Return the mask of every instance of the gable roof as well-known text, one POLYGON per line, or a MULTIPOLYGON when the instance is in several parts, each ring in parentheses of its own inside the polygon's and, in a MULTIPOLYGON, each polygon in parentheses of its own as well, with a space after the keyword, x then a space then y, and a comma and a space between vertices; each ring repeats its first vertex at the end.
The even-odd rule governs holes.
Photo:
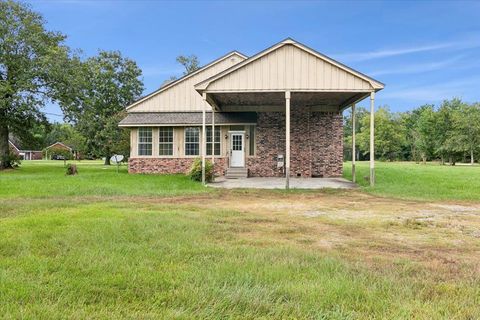
POLYGON ((55 142, 55 143, 51 145, 46 147, 45 149, 48 149, 56 145, 60 145, 70 150, 70 151, 74 150, 72 148, 68 146, 61 142, 57 142, 59 141, 55 142))
POLYGON ((179 79, 165 83, 158 89, 149 94, 145 95, 126 107, 126 111, 134 107, 144 101, 172 87, 196 75, 214 65, 224 60, 229 58, 234 55, 237 55, 245 59, 249 58, 241 53, 237 51, 231 51, 225 55, 211 62, 195 71, 185 75, 179 79))
POLYGON ((383 89, 385 85, 379 81, 372 78, 339 62, 311 48, 296 41, 291 38, 288 38, 284 40, 235 65, 195 85, 195 89, 201 94, 210 84, 252 63, 274 51, 288 45, 292 45, 344 71, 369 83, 375 91, 383 89))

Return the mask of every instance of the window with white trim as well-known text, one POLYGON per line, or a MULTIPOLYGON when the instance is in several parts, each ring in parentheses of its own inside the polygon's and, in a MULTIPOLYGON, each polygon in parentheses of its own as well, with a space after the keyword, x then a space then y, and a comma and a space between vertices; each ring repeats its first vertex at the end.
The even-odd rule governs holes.
POLYGON ((199 155, 200 153, 200 128, 198 127, 186 127, 185 130, 185 154, 186 156, 190 156, 199 155))
POLYGON ((173 127, 159 127, 159 155, 162 156, 172 156, 173 154, 173 127))
POLYGON ((152 128, 144 127, 140 127, 138 130, 138 155, 143 156, 151 156, 152 154, 152 128))
POLYGON ((221 137, 221 131, 220 127, 216 126, 215 128, 214 143, 212 140, 212 128, 213 127, 209 126, 206 129, 206 140, 207 144, 206 149, 206 154, 208 155, 212 155, 212 147, 213 145, 214 155, 220 155, 221 151, 221 140, 220 135, 221 137))

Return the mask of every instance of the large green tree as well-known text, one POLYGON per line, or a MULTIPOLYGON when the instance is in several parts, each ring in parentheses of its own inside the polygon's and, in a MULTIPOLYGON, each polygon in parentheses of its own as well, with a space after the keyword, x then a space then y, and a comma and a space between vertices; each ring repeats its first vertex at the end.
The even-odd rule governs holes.
POLYGON ((446 140, 446 144, 452 151, 469 155, 471 164, 474 164, 474 154, 480 149, 480 108, 478 104, 469 105, 465 103, 459 103, 458 107, 452 110, 451 119, 451 129, 446 140))
POLYGON ((85 60, 81 69, 82 79, 79 83, 81 90, 78 90, 76 99, 66 102, 63 108, 67 119, 75 123, 75 127, 81 132, 86 139, 87 148, 92 155, 106 157, 105 164, 110 164, 110 156, 117 151, 118 147, 125 138, 125 133, 118 127, 118 123, 121 118, 121 113, 127 105, 138 99, 143 91, 143 83, 141 79, 141 70, 133 60, 123 57, 119 51, 100 51, 98 55, 85 60))
MULTIPOLYGON (((402 148, 405 144, 405 131, 399 114, 392 113, 387 107, 380 107, 375 113, 375 156, 383 159, 392 161, 401 157, 402 148)), ((362 118, 359 119, 361 130, 358 136, 359 145, 365 154, 369 152, 370 130, 370 118, 369 114, 364 114, 362 118)))
POLYGON ((0 169, 5 168, 9 164, 5 160, 9 154, 8 137, 10 132, 21 135, 30 129, 36 121, 43 120, 41 109, 47 101, 59 99, 68 94, 68 90, 63 90, 67 87, 71 56, 69 50, 64 44, 65 36, 57 32, 52 32, 45 29, 45 22, 41 15, 32 11, 28 5, 8 0, 0 2, 0 169))
POLYGON ((422 105, 411 113, 406 125, 407 136, 410 141, 410 143, 412 150, 412 157, 416 160, 421 159, 425 165, 427 159, 431 159, 434 155, 435 149, 435 135, 436 117, 435 110, 433 105, 422 105))

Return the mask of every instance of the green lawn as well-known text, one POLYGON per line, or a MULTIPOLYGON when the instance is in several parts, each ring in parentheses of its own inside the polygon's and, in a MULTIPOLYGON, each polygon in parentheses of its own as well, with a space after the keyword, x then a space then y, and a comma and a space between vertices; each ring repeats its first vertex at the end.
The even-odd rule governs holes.
MULTIPOLYGON (((427 203, 375 197, 361 191, 300 192, 211 190, 182 176, 128 175, 124 166, 117 175, 115 167, 106 168, 98 162, 79 162, 79 176, 65 176, 62 162, 25 162, 20 169, 0 173, 0 318, 53 319, 402 319, 480 319, 480 240, 474 231, 480 229, 480 206, 470 206, 466 214, 456 215, 447 207, 430 207, 427 203), (423 220, 424 210, 430 220, 423 220)), ((422 167, 434 175, 438 167, 386 163, 378 165, 378 179, 399 177, 401 171, 422 167)), ((379 181, 378 190, 365 191, 386 195, 410 196, 402 187, 390 188, 379 181)), ((366 168, 365 164, 359 164, 359 176, 366 168)), ((479 168, 457 168, 478 172, 479 168)), ((461 182, 450 181, 454 186, 461 182)))
POLYGON ((186 195, 208 192, 201 184, 193 182, 187 177, 183 175, 129 175, 126 165, 120 166, 118 174, 116 166, 105 166, 99 161, 88 161, 72 162, 77 164, 80 174, 76 176, 66 176, 63 161, 25 161, 18 169, 5 172, 0 174, 0 198, 31 197, 91 196, 132 196, 137 195, 150 196, 163 196, 186 195))
MULTIPOLYGON (((395 197, 409 199, 442 200, 480 200, 480 166, 460 165, 453 166, 441 165, 437 163, 417 164, 410 162, 382 162, 378 161, 375 163, 376 169, 376 184, 374 188, 369 187, 369 181, 365 178, 369 176, 369 162, 357 162, 356 169, 356 173, 357 183, 366 191, 373 194, 390 197, 395 197)), ((351 180, 351 162, 344 163, 344 177, 351 180)))

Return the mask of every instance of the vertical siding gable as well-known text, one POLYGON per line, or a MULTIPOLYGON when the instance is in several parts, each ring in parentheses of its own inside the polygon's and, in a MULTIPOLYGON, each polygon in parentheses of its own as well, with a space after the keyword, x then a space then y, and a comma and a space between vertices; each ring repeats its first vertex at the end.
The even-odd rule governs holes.
POLYGON ((244 58, 235 54, 224 59, 216 63, 195 75, 176 84, 169 88, 150 97, 127 111, 132 112, 151 112, 174 111, 201 111, 203 107, 203 100, 201 95, 194 89, 194 85, 219 73, 244 60, 244 58), (234 58, 234 63, 230 60, 234 58))
POLYGON ((298 90, 316 90, 320 89, 331 90, 360 90, 372 88, 369 82, 351 73, 292 44, 286 44, 274 50, 252 62, 214 81, 208 87, 208 91, 237 90, 285 90, 289 89, 298 90))

